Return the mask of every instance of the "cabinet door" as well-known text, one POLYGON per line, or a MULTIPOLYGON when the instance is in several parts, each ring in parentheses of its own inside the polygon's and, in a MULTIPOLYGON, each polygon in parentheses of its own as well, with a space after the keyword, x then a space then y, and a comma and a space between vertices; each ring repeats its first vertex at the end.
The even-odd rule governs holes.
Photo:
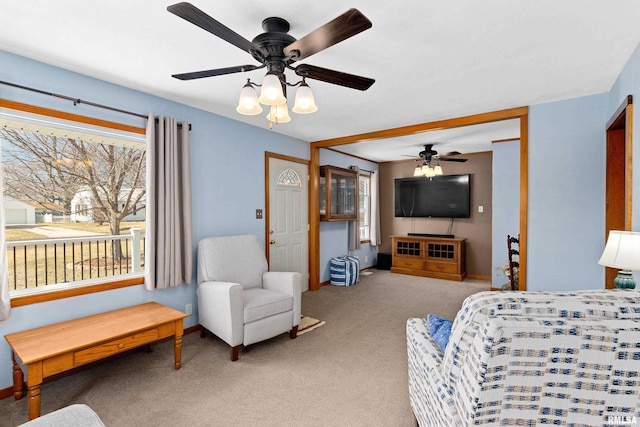
POLYGON ((329 166, 322 166, 320 170, 320 220, 325 221, 335 221, 356 220, 358 217, 358 180, 356 171, 329 166))

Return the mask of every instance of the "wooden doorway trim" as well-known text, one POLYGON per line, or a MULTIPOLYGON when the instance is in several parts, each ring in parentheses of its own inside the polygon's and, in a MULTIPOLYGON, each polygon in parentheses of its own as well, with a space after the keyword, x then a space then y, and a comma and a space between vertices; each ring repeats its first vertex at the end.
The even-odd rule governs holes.
MULTIPOLYGON (((632 96, 628 95, 616 111, 607 124, 606 131, 606 185, 605 242, 610 230, 623 230, 630 231, 632 227, 632 197, 633 193, 632 178, 632 146, 632 123, 633 111, 632 96)), ((605 288, 610 289, 615 288, 614 281, 618 270, 606 267, 605 272, 605 288)))
POLYGON ((319 169, 320 149, 333 147, 358 142, 396 137, 432 131, 512 119, 520 119, 520 264, 520 278, 519 283, 521 291, 526 289, 527 226, 528 218, 528 106, 509 109, 407 126, 311 142, 310 148, 309 217, 310 224, 309 249, 310 290, 318 290, 320 286, 320 231, 319 208, 319 169))

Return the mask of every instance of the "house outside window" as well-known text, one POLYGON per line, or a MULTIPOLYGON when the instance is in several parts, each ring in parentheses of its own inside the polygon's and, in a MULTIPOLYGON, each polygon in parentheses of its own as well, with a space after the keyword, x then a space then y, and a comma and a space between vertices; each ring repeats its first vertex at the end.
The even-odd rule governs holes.
POLYGON ((134 133, 73 122, 71 131, 68 122, 14 110, 0 108, 0 151, 4 177, 3 186, 4 208, 31 205, 46 211, 47 215, 36 215, 34 222, 20 212, 11 212, 11 220, 6 222, 5 233, 7 244, 9 287, 11 297, 23 297, 43 292, 60 291, 81 287, 102 286, 135 277, 141 278, 144 271, 145 189, 146 147, 143 128, 134 133), (20 205, 6 201, 23 201, 20 205))
POLYGON ((371 214, 370 216, 371 208, 370 196, 371 178, 367 175, 359 175, 359 233, 361 242, 366 242, 370 241, 370 226, 371 214))

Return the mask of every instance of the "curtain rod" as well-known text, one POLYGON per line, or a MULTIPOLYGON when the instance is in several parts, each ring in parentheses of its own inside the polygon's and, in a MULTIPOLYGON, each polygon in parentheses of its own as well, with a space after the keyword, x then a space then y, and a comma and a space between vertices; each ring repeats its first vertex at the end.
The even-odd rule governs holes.
MULTIPOLYGON (((134 116, 145 119, 149 116, 141 114, 96 103, 56 93, 46 91, 5 81, 0 80, 0 84, 9 86, 42 94, 67 100, 72 101, 74 105, 84 104, 95 107, 117 112, 134 116)), ((189 122, 189 131, 192 128, 189 122)), ((179 122, 178 127, 183 127, 179 122)))

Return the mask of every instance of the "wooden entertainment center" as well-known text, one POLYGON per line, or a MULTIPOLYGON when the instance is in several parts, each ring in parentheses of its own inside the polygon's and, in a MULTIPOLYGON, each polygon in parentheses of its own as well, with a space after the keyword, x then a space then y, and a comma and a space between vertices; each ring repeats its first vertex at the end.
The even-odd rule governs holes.
POLYGON ((460 281, 466 277, 465 256, 465 238, 412 236, 392 236, 392 263, 391 272, 460 281))

